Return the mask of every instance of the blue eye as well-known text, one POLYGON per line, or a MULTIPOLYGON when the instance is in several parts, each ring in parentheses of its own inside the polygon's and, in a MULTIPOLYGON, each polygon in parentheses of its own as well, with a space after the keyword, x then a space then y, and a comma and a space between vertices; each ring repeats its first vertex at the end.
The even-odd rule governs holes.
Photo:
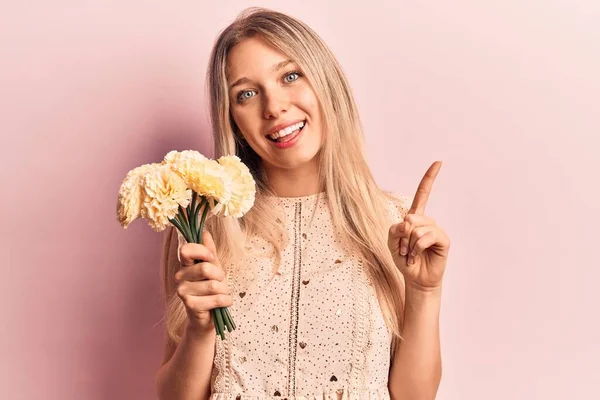
POLYGON ((249 93, 254 92, 253 90, 244 90, 246 91, 241 91, 238 96, 237 99, 238 102, 241 102, 249 98, 254 97, 252 96, 248 96, 249 93))
MULTIPOLYGON (((239 92, 236 99, 238 103, 241 103, 255 96, 256 91, 254 90, 244 90, 239 92)), ((301 73, 296 71, 292 71, 284 76, 284 80, 286 83, 290 83, 294 82, 299 79, 302 75, 301 73)))
POLYGON ((284 77, 284 80, 287 82, 292 82, 298 79, 302 75, 298 72, 294 72, 296 71, 292 72, 291 72, 284 77), (293 75, 297 75, 297 78, 290 80, 286 79, 289 78, 291 76, 295 76, 293 75))

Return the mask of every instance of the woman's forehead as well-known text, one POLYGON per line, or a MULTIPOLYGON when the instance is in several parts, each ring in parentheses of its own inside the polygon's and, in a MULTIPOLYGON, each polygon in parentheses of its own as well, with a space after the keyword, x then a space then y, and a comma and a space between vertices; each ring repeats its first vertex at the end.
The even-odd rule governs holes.
POLYGON ((227 77, 230 82, 236 81, 243 78, 250 78, 245 75, 268 75, 276 73, 281 69, 290 64, 295 64, 294 60, 273 47, 261 41, 250 42, 250 38, 233 47, 229 53, 226 62, 226 71, 227 77))

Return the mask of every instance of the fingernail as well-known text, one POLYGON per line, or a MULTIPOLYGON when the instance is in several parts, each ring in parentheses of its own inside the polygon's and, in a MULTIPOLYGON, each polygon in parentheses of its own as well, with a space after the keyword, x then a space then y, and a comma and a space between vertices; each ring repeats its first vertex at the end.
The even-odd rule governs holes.
POLYGON ((414 257, 416 254, 416 250, 413 249, 411 253, 411 257, 412 255, 414 257))
POLYGON ((414 260, 413 261, 413 257, 409 257, 408 260, 408 265, 412 265, 414 260))
POLYGON ((407 250, 406 246, 402 246, 401 249, 401 255, 405 255, 407 254, 407 250))

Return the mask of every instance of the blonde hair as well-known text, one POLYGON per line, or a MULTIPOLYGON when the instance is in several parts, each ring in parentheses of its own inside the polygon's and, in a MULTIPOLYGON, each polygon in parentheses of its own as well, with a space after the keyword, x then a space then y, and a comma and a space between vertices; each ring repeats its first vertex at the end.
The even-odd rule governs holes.
MULTIPOLYGON (((325 131, 320 157, 319 179, 321 187, 326 193, 334 225, 340 228, 342 242, 358 252, 378 294, 387 326, 393 334, 392 355, 401 336, 404 305, 404 280, 395 265, 387 245, 388 230, 392 222, 387 214, 381 211, 389 207, 389 201, 397 201, 393 196, 381 190, 375 182, 366 161, 362 126, 354 98, 346 78, 335 57, 320 37, 310 28, 300 21, 282 13, 267 9, 253 7, 243 11, 218 37, 212 51, 207 72, 207 85, 216 158, 225 155, 238 155, 249 167, 257 183, 256 199, 253 208, 240 219, 224 218, 212 218, 207 221, 207 226, 214 238, 222 267, 227 268, 243 259, 243 245, 246 238, 260 234, 274 246, 278 262, 283 245, 278 239, 284 234, 276 222, 277 216, 265 202, 265 195, 274 195, 260 164, 260 158, 241 138, 239 130, 231 116, 226 74, 228 52, 244 39, 258 35, 266 42, 296 62, 312 85, 320 104, 325 131)), ((176 293, 173 277, 179 266, 172 254, 177 237, 172 228, 165 244, 165 252, 171 251, 171 257, 165 255, 163 272, 167 305, 166 326, 169 340, 178 343, 187 317, 182 303, 176 293)))

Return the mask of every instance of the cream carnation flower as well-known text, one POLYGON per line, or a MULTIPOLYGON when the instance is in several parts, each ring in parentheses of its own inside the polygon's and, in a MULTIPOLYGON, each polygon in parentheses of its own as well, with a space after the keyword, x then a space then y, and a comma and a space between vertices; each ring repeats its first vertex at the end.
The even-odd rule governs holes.
MULTIPOLYGON (((161 163, 147 164, 130 171, 123 182, 118 194, 117 219, 125 229, 134 219, 142 217, 147 219, 150 227, 157 232, 165 230, 170 223, 177 228, 179 242, 202 243, 202 234, 209 211, 214 215, 241 217, 253 206, 255 200, 256 186, 248 167, 236 156, 223 156, 217 161, 207 158, 197 151, 187 150, 182 152, 172 151, 166 155, 161 163), (198 220, 200 209, 203 215, 198 220), (201 200, 196 203, 198 194, 201 200)), ((237 328, 227 307, 219 307, 211 310, 217 334, 224 340, 226 331, 231 332, 237 328)))
POLYGON ((143 189, 141 184, 144 174, 160 164, 155 163, 153 164, 146 164, 138 167, 128 172, 118 192, 117 209, 117 220, 125 229, 136 219, 141 217, 141 205, 143 193, 143 189))
POLYGON ((159 232, 164 230, 178 213, 180 207, 187 207, 192 196, 192 191, 189 190, 184 180, 167 165, 158 165, 145 173, 142 182, 143 191, 144 189, 141 211, 141 216, 147 219, 150 226, 154 231, 159 232))
POLYGON ((164 157, 163 164, 175 164, 184 163, 188 161, 195 160, 203 161, 207 159, 206 157, 197 151, 191 150, 185 150, 180 152, 175 150, 171 151, 164 157))
POLYGON ((165 164, 170 166, 178 175, 182 177, 188 187, 199 195, 205 197, 210 201, 216 201, 220 203, 228 203, 231 197, 232 179, 218 162, 207 158, 195 151, 188 150, 180 152, 173 151, 167 154, 164 161, 165 164))
POLYGON ((211 204, 212 211, 214 215, 231 216, 238 218, 242 216, 253 206, 255 199, 256 187, 255 182, 247 166, 241 162, 239 157, 234 155, 230 156, 223 156, 217 161, 224 169, 227 175, 232 178, 232 194, 231 199, 227 202, 221 202, 217 204, 211 204))

